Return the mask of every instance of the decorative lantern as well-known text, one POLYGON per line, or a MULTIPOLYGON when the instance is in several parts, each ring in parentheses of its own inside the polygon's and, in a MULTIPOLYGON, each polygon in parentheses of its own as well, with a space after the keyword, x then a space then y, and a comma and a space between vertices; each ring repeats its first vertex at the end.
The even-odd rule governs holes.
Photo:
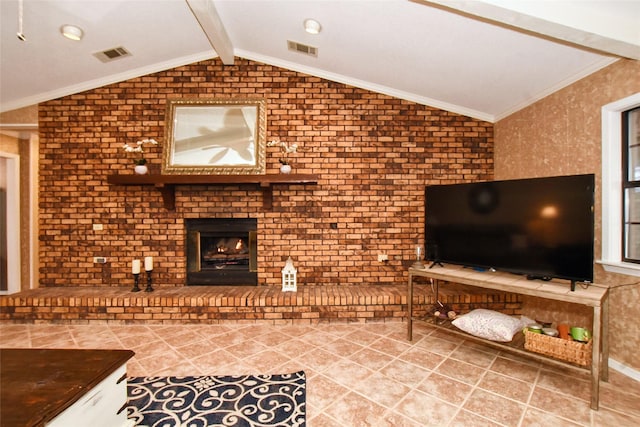
POLYGON ((294 266, 291 257, 288 257, 284 267, 281 271, 282 271, 282 291, 285 292, 291 291, 293 292, 297 291, 297 270, 294 266))

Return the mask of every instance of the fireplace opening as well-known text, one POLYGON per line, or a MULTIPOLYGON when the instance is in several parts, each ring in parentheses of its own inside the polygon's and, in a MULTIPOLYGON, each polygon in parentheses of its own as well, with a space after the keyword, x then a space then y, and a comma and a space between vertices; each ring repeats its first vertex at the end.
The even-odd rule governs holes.
POLYGON ((200 236, 201 252, 201 269, 218 269, 249 266, 249 247, 247 239, 239 235, 232 237, 224 237, 217 235, 209 236, 205 234, 200 236))
POLYGON ((185 220, 187 235, 187 285, 257 285, 257 219, 240 219, 228 218, 224 219, 210 218, 203 219, 189 219, 185 220))

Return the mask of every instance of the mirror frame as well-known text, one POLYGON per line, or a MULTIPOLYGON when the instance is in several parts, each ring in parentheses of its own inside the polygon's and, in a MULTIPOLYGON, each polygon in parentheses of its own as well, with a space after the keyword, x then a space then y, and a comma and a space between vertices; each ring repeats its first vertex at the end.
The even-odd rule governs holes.
POLYGON ((244 99, 203 98, 201 99, 173 99, 167 101, 167 107, 165 129, 165 145, 163 143, 162 174, 188 174, 251 175, 264 174, 266 166, 266 100, 243 98, 244 99), (199 148, 203 152, 197 154, 197 158, 204 158, 208 149, 211 153, 210 160, 182 162, 175 162, 176 148, 180 143, 176 138, 177 132, 194 136, 189 139, 196 139, 202 136, 220 139, 210 148, 199 148), (228 145, 225 145, 225 131, 230 132, 239 131, 245 134, 250 133, 247 145, 241 145, 241 148, 249 148, 249 162, 230 163, 224 159, 230 151, 238 152, 238 139, 228 141, 228 145), (247 109, 250 114, 254 108, 255 122, 246 122, 246 117, 240 112, 244 121, 234 117, 235 125, 225 129, 224 122, 230 112, 236 113, 239 108, 247 109), (206 128, 211 131, 203 133, 205 124, 202 117, 209 118, 212 128, 206 128), (198 113, 190 116, 189 112, 198 113), (215 136, 216 133, 223 136, 215 136))

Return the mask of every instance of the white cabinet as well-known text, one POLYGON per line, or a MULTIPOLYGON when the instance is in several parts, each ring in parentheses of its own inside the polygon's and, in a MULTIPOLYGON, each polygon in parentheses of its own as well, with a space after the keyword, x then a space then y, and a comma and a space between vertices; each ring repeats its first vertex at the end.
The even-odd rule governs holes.
POLYGON ((88 390, 85 395, 47 424, 48 427, 64 427, 75 426, 108 427, 133 426, 134 422, 127 420, 126 410, 119 411, 126 404, 127 396, 126 365, 123 365, 96 386, 88 390))

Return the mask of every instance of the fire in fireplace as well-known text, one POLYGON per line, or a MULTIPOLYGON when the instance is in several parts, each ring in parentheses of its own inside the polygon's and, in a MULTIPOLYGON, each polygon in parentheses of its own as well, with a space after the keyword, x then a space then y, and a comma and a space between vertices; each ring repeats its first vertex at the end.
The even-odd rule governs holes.
POLYGON ((257 285, 257 220, 253 219, 217 218, 186 219, 187 243, 187 285, 257 285))

